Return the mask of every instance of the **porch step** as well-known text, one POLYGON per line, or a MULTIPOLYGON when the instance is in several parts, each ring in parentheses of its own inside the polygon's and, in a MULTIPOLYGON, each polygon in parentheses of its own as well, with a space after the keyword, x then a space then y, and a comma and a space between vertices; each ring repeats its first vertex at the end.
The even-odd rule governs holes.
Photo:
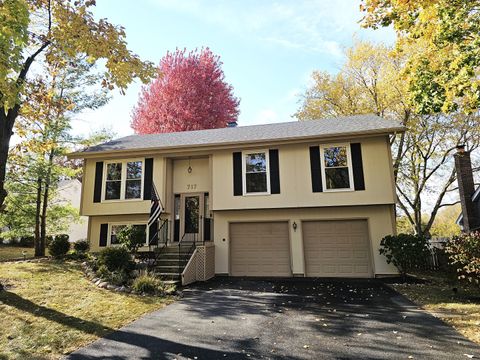
POLYGON ((167 285, 179 285, 180 283, 180 281, 178 280, 164 280, 163 283, 167 285))
POLYGON ((178 273, 179 267, 178 265, 164 265, 162 264, 158 265, 158 263, 155 267, 155 270, 162 273, 178 273))
POLYGON ((159 257, 168 258, 177 258, 180 256, 187 256, 190 254, 187 252, 162 252, 158 254, 159 257))
POLYGON ((164 281, 180 281, 181 279, 181 275, 177 273, 173 273, 167 272, 164 273, 160 272, 156 272, 156 276, 157 275, 164 279, 164 281))
POLYGON ((184 261, 180 261, 177 256, 177 258, 166 258, 160 257, 157 261, 156 265, 159 266, 176 266, 178 267, 184 261))

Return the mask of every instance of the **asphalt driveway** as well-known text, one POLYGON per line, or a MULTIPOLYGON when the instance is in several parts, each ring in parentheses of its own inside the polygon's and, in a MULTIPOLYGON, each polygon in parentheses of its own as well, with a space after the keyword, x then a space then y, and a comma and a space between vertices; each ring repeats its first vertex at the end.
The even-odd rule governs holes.
POLYGON ((87 359, 327 359, 467 359, 471 356, 480 357, 480 347, 468 341, 453 329, 434 317, 418 309, 406 299, 376 280, 254 280, 252 279, 217 279, 185 290, 183 299, 163 309, 145 316, 120 330, 83 348, 68 356, 69 360, 87 359))

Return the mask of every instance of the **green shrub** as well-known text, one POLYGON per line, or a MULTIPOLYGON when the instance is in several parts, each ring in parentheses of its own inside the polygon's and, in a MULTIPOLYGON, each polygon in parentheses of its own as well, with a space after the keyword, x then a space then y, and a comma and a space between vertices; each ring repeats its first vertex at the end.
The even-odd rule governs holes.
POLYGON ((122 247, 107 247, 100 252, 98 256, 98 267, 105 265, 110 272, 119 271, 125 271, 129 272, 134 269, 135 265, 128 250, 122 247))
POLYGON ((86 260, 88 257, 88 253, 84 252, 79 252, 75 250, 72 251, 65 255, 66 258, 70 260, 86 260))
POLYGON ((48 247, 49 253, 54 257, 58 258, 66 255, 70 248, 69 236, 67 235, 57 235, 51 242, 48 247))
POLYGON ((130 275, 126 270, 110 271, 105 265, 101 265, 96 272, 96 275, 103 280, 107 281, 111 284, 119 286, 123 285, 127 285, 130 281, 130 275))
POLYGON ((146 233, 144 227, 140 226, 132 225, 128 225, 121 228, 121 229, 117 234, 117 238, 120 244, 133 254, 135 256, 138 250, 141 246, 145 245, 146 233))
POLYGON ((160 279, 153 275, 146 273, 135 278, 132 284, 132 289, 139 293, 145 293, 152 294, 163 295, 165 291, 165 284, 160 279))
POLYGON ((49 247, 51 242, 53 241, 54 237, 53 235, 46 235, 45 239, 47 248, 49 247))
POLYGON ((451 264, 457 268, 458 278, 463 279, 480 284, 480 232, 474 232, 467 234, 463 234, 455 236, 448 241, 445 247, 445 250, 449 257, 450 264, 451 264))
POLYGON ((84 239, 85 240, 80 240, 75 242, 73 245, 75 251, 78 252, 87 252, 89 249, 89 244, 88 240, 84 239))
POLYGON ((106 265, 100 265, 96 271, 97 276, 101 278, 101 279, 108 280, 109 276, 110 276, 110 272, 107 267, 106 265))
POLYGON ((387 263, 395 265, 403 277, 406 278, 406 274, 415 268, 425 265, 428 257, 431 256, 427 241, 424 237, 411 234, 399 234, 396 236, 386 236, 381 240, 379 252, 386 257, 387 263))
POLYGON ((24 247, 33 247, 34 245, 35 236, 27 235, 27 236, 23 236, 19 238, 18 243, 19 246, 24 247))

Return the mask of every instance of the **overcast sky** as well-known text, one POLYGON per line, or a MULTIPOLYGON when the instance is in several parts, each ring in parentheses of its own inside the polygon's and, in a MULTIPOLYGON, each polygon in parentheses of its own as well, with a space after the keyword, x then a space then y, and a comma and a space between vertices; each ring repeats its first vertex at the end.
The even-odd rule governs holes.
MULTIPOLYGON (((97 0, 95 15, 99 18, 107 18, 110 22, 125 26, 129 48, 143 58, 157 63, 168 50, 174 51, 176 47, 191 49, 209 47, 222 58, 226 81, 233 86, 235 95, 241 99, 239 125, 290 121, 298 106, 298 96, 308 85, 311 72, 316 69, 335 73, 343 62, 343 49, 353 43, 354 37, 391 44, 395 40, 392 29, 368 30, 361 29, 358 23, 361 17, 359 10, 359 1, 349 0, 326 1, 322 0, 299 1, 215 0, 97 0)), ((87 135, 92 129, 111 128, 120 136, 133 134, 130 124, 132 109, 137 101, 141 84, 132 84, 124 97, 115 91, 111 102, 103 108, 81 114, 73 124, 73 132, 87 135)))

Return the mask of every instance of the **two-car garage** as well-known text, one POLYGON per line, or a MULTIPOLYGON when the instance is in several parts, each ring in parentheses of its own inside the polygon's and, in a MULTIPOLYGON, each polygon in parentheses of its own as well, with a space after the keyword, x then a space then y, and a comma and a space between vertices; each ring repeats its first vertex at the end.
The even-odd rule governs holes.
MULTIPOLYGON (((301 231, 302 235, 305 276, 310 277, 369 277, 373 275, 370 256, 370 243, 368 233, 367 220, 356 220, 318 220, 302 221, 294 231, 301 231)), ((244 276, 287 277, 292 276, 292 263, 290 233, 290 223, 286 221, 260 222, 234 222, 229 224, 230 246, 230 276, 244 276)))

